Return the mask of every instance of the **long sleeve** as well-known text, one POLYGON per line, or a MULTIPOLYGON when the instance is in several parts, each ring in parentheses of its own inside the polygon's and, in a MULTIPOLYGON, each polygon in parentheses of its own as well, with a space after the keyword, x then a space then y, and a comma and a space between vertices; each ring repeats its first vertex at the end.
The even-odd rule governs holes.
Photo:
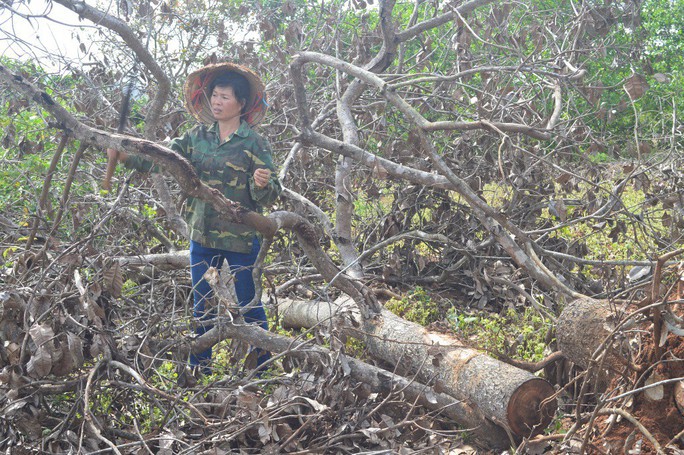
MULTIPOLYGON (((168 147, 189 160, 203 183, 219 191, 227 198, 240 204, 247 209, 261 213, 264 209, 268 210, 281 193, 282 187, 276 175, 270 146, 267 141, 249 128, 247 123, 243 122, 238 130, 226 141, 220 142, 218 124, 209 126, 199 125, 168 143, 168 147), (263 188, 256 187, 253 180, 254 171, 259 168, 269 168, 272 173, 268 184, 263 188)), ((186 203, 184 215, 189 227, 189 237, 207 247, 242 253, 247 253, 251 251, 254 239, 258 234, 254 229, 246 225, 232 222, 226 219, 210 204, 200 199, 189 197, 186 203)), ((159 168, 148 160, 130 156, 126 163, 127 167, 146 172, 156 172, 159 168)))
MULTIPOLYGON (((152 161, 139 156, 129 155, 124 164, 126 168, 133 169, 143 172, 159 172, 159 166, 155 165, 152 161)), ((188 157, 188 146, 190 142, 190 135, 188 132, 172 140, 165 145, 187 159, 188 157)))

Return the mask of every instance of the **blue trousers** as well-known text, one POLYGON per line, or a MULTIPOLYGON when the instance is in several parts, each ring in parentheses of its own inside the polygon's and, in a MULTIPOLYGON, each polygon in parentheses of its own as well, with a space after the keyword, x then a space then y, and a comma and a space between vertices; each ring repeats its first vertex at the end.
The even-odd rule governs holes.
MULTIPOLYGON (((203 322, 211 320, 215 315, 210 311, 205 313, 205 300, 211 298, 213 291, 202 275, 211 267, 221 268, 224 259, 228 262, 230 271, 233 275, 236 294, 240 307, 249 304, 255 295, 255 285, 252 275, 252 268, 260 249, 260 242, 255 238, 252 251, 248 253, 240 253, 205 247, 198 242, 190 241, 190 257, 194 304, 194 317, 203 322)), ((267 331, 268 325, 263 305, 259 302, 244 314, 245 323, 256 323, 267 331)), ((197 355, 191 354, 189 361, 191 366, 207 367, 212 357, 212 350, 211 348, 197 355)), ((257 366, 261 365, 271 357, 269 352, 257 349, 257 366)), ((200 336, 213 327, 207 324, 196 327, 196 334, 200 336)))

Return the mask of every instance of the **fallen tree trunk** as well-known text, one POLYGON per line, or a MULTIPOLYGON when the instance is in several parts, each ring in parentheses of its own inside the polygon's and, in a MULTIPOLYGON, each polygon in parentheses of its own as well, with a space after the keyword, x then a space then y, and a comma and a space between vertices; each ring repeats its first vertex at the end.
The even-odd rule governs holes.
MULTIPOLYGON (((473 434, 477 441, 491 449, 503 449, 510 446, 509 438, 504 430, 485 418, 479 411, 447 394, 437 392, 433 388, 350 357, 344 357, 344 365, 349 367, 348 373, 353 379, 369 386, 372 392, 381 393, 401 392, 407 402, 413 402, 427 409, 436 411, 452 419, 473 434)), ((301 341, 267 331, 257 326, 225 321, 209 331, 190 347, 192 352, 199 352, 224 339, 235 338, 274 353, 281 353, 299 359, 307 359, 313 364, 332 359, 341 354, 305 341, 301 341)))
MULTIPOLYGON (((246 324, 238 314, 233 312, 231 317, 218 323, 210 330, 184 348, 180 354, 181 358, 186 358, 190 352, 197 354, 225 339, 235 338, 274 353, 280 353, 300 359, 314 360, 313 364, 325 361, 336 360, 345 372, 357 381, 367 385, 375 392, 386 394, 400 392, 407 400, 428 409, 436 411, 449 417, 469 431, 479 443, 489 448, 500 450, 509 447, 511 442, 507 432, 483 415, 481 411, 456 398, 417 381, 408 379, 380 368, 317 345, 313 345, 310 341, 297 340, 270 332, 256 325, 246 324)), ((237 309, 229 289, 222 284, 216 268, 210 268, 205 276, 220 300, 230 308, 237 309)))
POLYGON ((331 303, 292 301, 281 301, 279 306, 284 326, 295 328, 329 324, 335 329, 364 340, 371 355, 395 366, 409 374, 416 374, 420 380, 457 399, 461 400, 481 412, 483 416, 511 432, 517 438, 529 437, 539 433, 550 423, 556 408, 553 387, 547 382, 531 374, 464 346, 456 339, 447 335, 430 332, 418 324, 408 322, 384 309, 375 319, 364 324, 365 331, 359 330, 352 311, 352 318, 345 318, 352 306, 341 302, 331 303))

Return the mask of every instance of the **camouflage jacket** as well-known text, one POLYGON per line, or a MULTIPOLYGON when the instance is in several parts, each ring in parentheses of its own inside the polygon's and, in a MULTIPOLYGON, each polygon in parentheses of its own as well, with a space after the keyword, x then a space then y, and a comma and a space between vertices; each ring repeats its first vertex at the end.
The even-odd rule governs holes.
MULTIPOLYGON (((276 176, 269 143, 250 128, 243 120, 237 131, 224 142, 220 143, 218 127, 217 123, 211 126, 199 125, 169 143, 168 147, 180 154, 190 161, 198 173, 201 180, 210 187, 220 190, 225 197, 240 204, 249 210, 261 213, 263 207, 273 204, 283 189, 276 176), (253 175, 256 168, 269 168, 272 172, 270 180, 264 188, 259 188, 254 184, 253 175)), ((244 225, 228 222, 208 203, 196 198, 189 198, 186 205, 185 216, 189 229, 191 239, 207 247, 242 253, 251 252, 256 231, 244 225)), ((151 162, 135 156, 129 156, 125 163, 126 167, 146 172, 155 170, 151 162)))

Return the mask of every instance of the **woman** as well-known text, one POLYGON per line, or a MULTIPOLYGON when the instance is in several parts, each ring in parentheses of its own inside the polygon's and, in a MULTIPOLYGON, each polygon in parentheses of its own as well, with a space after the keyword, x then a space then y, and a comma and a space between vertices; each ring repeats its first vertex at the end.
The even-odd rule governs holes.
MULTIPOLYGON (((266 109, 264 97, 265 88, 258 75, 244 67, 229 62, 204 67, 190 75, 185 85, 185 99, 187 110, 201 122, 182 136, 172 140, 168 146, 189 160, 204 183, 221 191, 224 196, 253 211, 260 212, 276 200, 282 189, 275 172, 270 144, 251 128, 263 119, 266 109)), ((255 296, 255 287, 252 275, 252 268, 260 248, 260 240, 257 232, 247 226, 223 221, 211 205, 189 197, 185 215, 189 226, 191 271, 194 301, 194 316, 202 322, 214 316, 209 311, 205 312, 205 301, 211 297, 213 291, 203 277, 209 266, 220 268, 225 258, 234 277, 236 295, 241 306, 249 304, 255 296)), ((149 161, 112 150, 107 150, 110 157, 117 156, 127 167, 143 171, 151 170, 153 164, 149 161)), ((244 314, 246 323, 257 323, 264 329, 268 329, 266 314, 260 301, 244 314)), ((190 356, 190 365, 202 373, 208 373, 212 350, 190 356)), ((270 358, 269 352, 257 350, 257 367, 270 358)), ((210 325, 199 324, 196 330, 198 336, 210 329, 210 325)))

